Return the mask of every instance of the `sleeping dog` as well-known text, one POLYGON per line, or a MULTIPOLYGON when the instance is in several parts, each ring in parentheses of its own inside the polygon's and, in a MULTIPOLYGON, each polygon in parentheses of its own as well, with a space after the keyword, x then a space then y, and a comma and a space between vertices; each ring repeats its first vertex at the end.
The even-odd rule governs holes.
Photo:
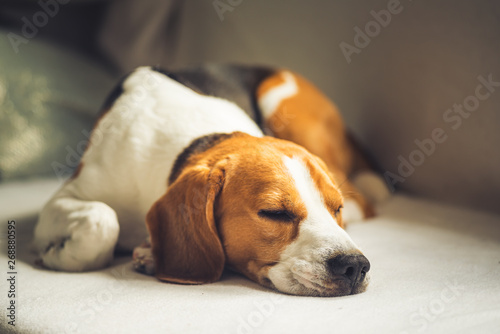
MULTIPOLYGON (((43 208, 35 232, 35 244, 45 267, 65 271, 84 271, 101 269, 111 263, 115 249, 132 251, 149 236, 152 248, 139 247, 141 262, 152 259, 147 269, 162 281, 190 284, 199 284, 217 281, 226 267, 243 274, 261 285, 290 294, 316 296, 340 296, 364 291, 368 283, 369 262, 344 230, 344 222, 374 215, 371 203, 357 191, 348 178, 356 171, 368 166, 347 134, 336 106, 307 80, 291 71, 251 67, 213 65, 171 73, 149 67, 140 67, 123 79, 107 100, 92 133, 89 144, 75 173, 43 208)), ((372 199, 383 198, 387 191, 378 177, 366 173, 359 178, 372 199)))

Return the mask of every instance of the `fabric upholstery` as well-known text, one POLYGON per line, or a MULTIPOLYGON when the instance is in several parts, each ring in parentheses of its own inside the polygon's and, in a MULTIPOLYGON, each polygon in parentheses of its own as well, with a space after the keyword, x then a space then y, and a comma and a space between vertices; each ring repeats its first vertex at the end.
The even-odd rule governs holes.
MULTIPOLYGON (((17 307, 17 320, 15 329, 7 324, 5 311, 0 312, 0 332, 5 333, 131 333, 333 333, 495 333, 500 325, 500 217, 437 204, 431 202, 398 195, 379 209, 380 215, 373 220, 350 225, 347 230, 372 263, 371 284, 364 294, 335 298, 300 297, 281 294, 265 289, 243 277, 229 272, 217 283, 193 286, 162 283, 153 278, 134 272, 129 256, 117 258, 110 268, 94 272, 80 273, 66 273, 43 270, 33 265, 35 257, 30 251, 29 243, 38 210, 61 183, 56 180, 35 180, 28 182, 14 182, 0 186, 2 232, 4 236, 7 219, 15 219, 17 223, 17 307)), ((0 262, 6 265, 6 244, 2 242, 0 262)), ((7 293, 7 281, 3 279, 0 284, 0 292, 7 293)))

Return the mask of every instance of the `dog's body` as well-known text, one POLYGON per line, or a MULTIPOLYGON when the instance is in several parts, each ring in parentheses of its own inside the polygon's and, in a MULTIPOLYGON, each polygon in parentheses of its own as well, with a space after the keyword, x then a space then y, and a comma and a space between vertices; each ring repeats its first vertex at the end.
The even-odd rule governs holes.
MULTIPOLYGON (((99 269, 111 262, 115 248, 132 250, 150 234, 157 278, 171 282, 200 283, 218 280, 225 264, 263 285, 294 294, 317 295, 340 295, 363 291, 368 281, 364 277, 369 268, 368 262, 343 230, 340 209, 344 203, 344 192, 353 190, 346 178, 352 172, 355 153, 349 145, 339 116, 334 106, 302 78, 289 72, 232 67, 219 73, 237 75, 232 81, 205 70, 169 75, 143 66, 125 79, 106 104, 104 112, 95 127, 87 150, 76 173, 49 202, 42 211, 35 233, 35 242, 45 266, 56 270, 79 271, 99 269), (326 164, 302 148, 290 142, 264 136, 262 128, 280 138, 294 141, 321 157, 326 164)), ((371 214, 369 205, 360 195, 355 200, 366 216, 371 214)))

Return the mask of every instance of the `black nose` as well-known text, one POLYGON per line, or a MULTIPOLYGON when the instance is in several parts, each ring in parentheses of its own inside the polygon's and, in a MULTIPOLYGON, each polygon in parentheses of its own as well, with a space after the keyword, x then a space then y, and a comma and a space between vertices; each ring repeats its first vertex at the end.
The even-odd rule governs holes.
POLYGON ((351 283, 353 286, 363 281, 366 275, 370 268, 370 263, 366 257, 360 254, 355 255, 338 255, 328 260, 328 266, 332 274, 344 277, 351 281, 351 283))

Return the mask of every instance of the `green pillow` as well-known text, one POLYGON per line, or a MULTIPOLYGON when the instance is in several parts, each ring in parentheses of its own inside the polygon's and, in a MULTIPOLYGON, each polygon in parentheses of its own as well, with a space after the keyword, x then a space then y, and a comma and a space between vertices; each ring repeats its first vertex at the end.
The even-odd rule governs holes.
POLYGON ((116 78, 89 62, 65 50, 37 40, 31 40, 26 44, 22 44, 16 54, 8 37, 9 32, 0 30, 0 181, 4 181, 36 176, 55 176, 62 178, 69 177, 77 164, 85 146, 96 115, 106 97, 116 82, 116 78))

